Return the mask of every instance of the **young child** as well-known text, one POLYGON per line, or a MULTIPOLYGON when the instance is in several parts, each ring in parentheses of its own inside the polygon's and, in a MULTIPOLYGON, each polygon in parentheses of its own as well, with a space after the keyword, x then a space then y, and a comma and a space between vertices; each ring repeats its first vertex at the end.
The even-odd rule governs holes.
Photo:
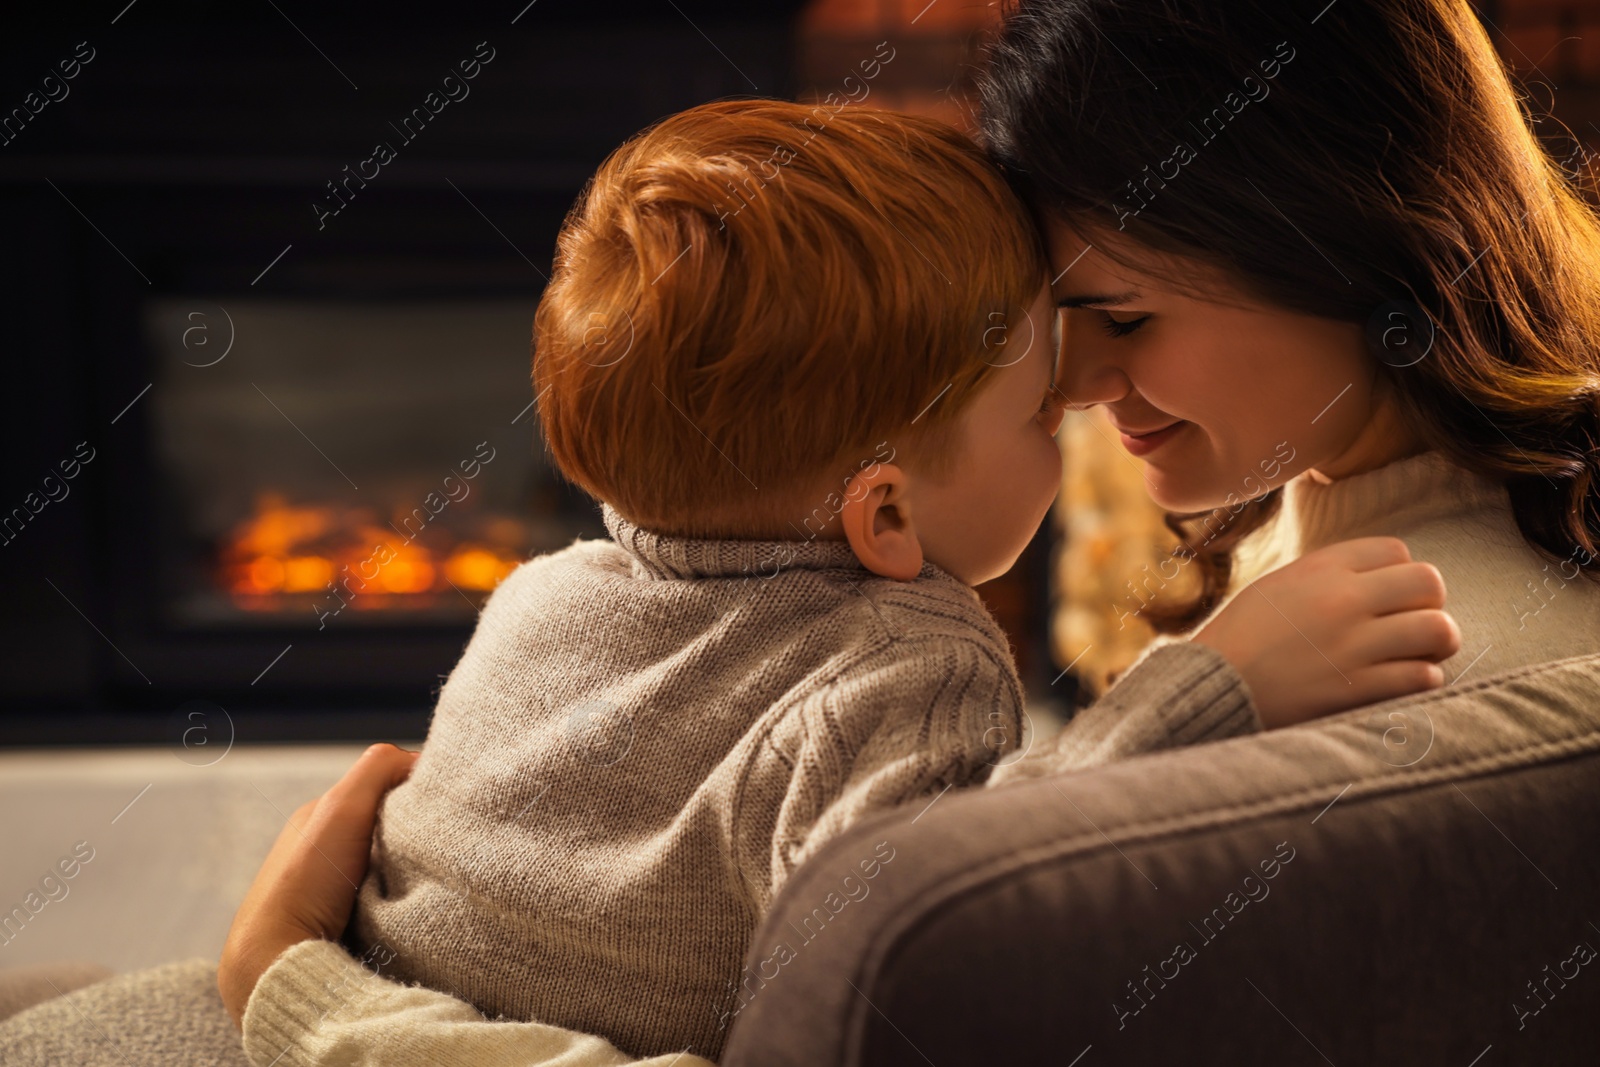
MULTIPOLYGON (((483 1011, 601 1034, 631 1054, 720 1053, 752 931, 789 874, 821 845, 866 814, 983 783, 1022 740, 1024 698, 1006 637, 971 587, 1008 570, 1044 518, 1059 485, 1062 399, 1052 387, 1057 345, 1042 253, 1028 214, 970 141, 935 121, 852 107, 834 113, 779 101, 710 104, 668 119, 622 146, 600 169, 561 232, 556 271, 535 316, 534 383, 549 451, 562 473, 601 501, 610 540, 581 542, 523 565, 496 590, 441 697, 416 772, 388 798, 350 940, 384 958, 386 974, 457 992, 483 1011)), ((1440 683, 1430 676, 1367 685, 1366 664, 1346 659, 1335 695, 1300 696, 1337 671, 1315 648, 1380 613, 1360 598, 1314 596, 1406 559, 1403 544, 1382 540, 1335 547, 1274 574, 1276 596, 1240 598, 1197 639, 1155 649, 1041 757, 1061 766, 1236 734, 1440 683), (1291 633, 1278 609, 1302 616, 1291 633)))

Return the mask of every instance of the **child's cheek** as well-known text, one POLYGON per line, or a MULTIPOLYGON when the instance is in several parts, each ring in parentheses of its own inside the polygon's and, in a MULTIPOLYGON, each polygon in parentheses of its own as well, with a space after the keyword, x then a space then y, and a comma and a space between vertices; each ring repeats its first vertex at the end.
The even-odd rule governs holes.
MULTIPOLYGON (((1053 431, 1048 424, 1043 428, 1050 431, 1040 436, 1033 444, 1037 457, 1036 463, 1047 479, 1053 483, 1059 483, 1063 467, 1063 460, 1060 444, 1053 431)), ((1064 413, 1053 416, 1054 427, 1059 428, 1064 413)))

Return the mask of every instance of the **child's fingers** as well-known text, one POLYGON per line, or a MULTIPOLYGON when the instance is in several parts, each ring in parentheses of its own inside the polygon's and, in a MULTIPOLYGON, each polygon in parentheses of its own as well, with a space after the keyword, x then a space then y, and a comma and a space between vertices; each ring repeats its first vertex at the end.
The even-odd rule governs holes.
POLYGON ((1393 699, 1437 688, 1444 684, 1443 669, 1437 664, 1413 659, 1380 663, 1358 672, 1352 680, 1357 687, 1359 698, 1352 706, 1393 699))
POLYGON ((1456 654, 1461 648, 1460 630, 1452 616, 1441 610, 1425 609, 1385 615, 1363 624, 1352 634, 1353 642, 1352 651, 1360 663, 1382 663, 1391 661, 1414 660, 1438 663, 1456 654))
POLYGON ((1433 564, 1424 562, 1408 562, 1373 569, 1359 575, 1356 580, 1362 584, 1374 614, 1381 615, 1427 609, 1442 609, 1446 600, 1446 587, 1441 574, 1433 564))
POLYGON ((1409 562, 1411 558, 1408 546, 1400 538, 1384 536, 1360 538, 1336 543, 1323 550, 1353 571, 1363 572, 1409 562))

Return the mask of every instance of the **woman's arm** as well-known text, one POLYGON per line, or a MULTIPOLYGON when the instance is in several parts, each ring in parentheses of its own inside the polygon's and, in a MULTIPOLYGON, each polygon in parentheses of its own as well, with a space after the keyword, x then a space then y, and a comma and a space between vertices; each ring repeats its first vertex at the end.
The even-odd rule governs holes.
POLYGON ((376 744, 322 797, 297 809, 274 845, 236 915, 219 964, 218 987, 227 1010, 242 1027, 245 1051, 256 1067, 363 1067, 459 1064, 466 1067, 611 1067, 638 1062, 649 1067, 715 1067, 708 1061, 688 1054, 634 1061, 602 1038, 540 1023, 488 1022, 470 1005, 444 994, 387 980, 335 944, 348 921, 367 864, 378 807, 385 792, 407 778, 417 754, 376 744))

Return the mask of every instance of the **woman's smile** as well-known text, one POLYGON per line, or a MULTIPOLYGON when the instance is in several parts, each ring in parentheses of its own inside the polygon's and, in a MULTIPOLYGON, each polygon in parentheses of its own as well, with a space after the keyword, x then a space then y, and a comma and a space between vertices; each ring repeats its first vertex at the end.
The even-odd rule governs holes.
POLYGON ((1123 447, 1134 456, 1143 457, 1150 454, 1178 436, 1190 424, 1183 420, 1178 420, 1153 429, 1138 431, 1117 427, 1123 447))

